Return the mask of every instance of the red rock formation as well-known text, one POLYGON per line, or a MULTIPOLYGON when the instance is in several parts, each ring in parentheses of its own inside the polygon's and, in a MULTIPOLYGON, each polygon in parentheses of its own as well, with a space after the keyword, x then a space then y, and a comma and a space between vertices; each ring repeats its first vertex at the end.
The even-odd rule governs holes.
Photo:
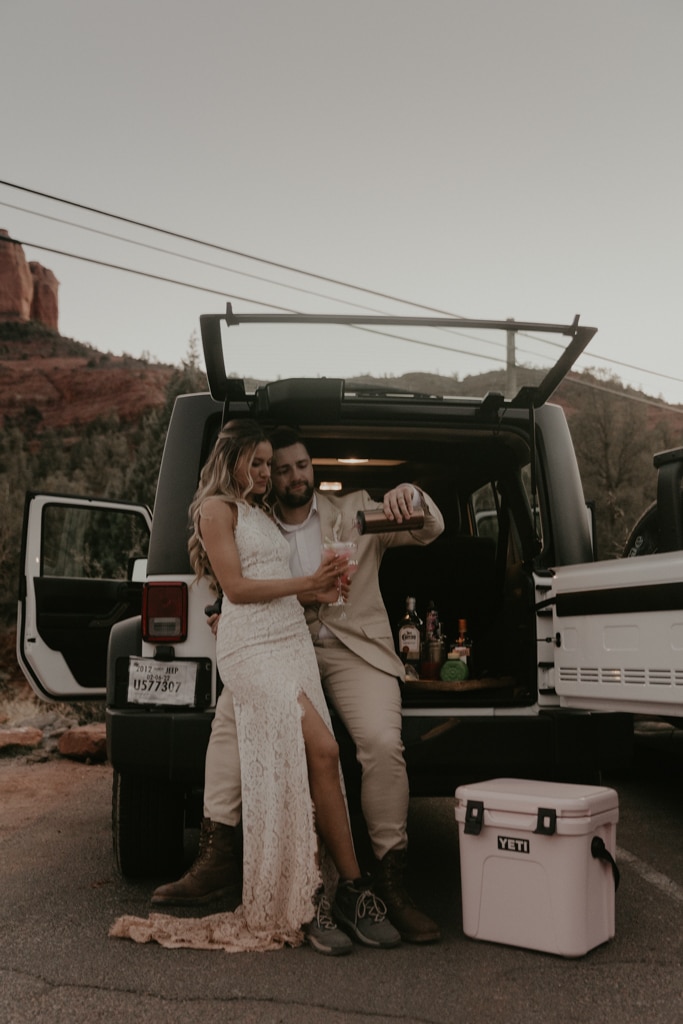
POLYGON ((33 284, 33 293, 30 314, 30 319, 40 323, 54 331, 58 331, 58 291, 59 283, 52 271, 43 267, 40 263, 31 261, 28 265, 32 276, 33 284))
POLYGON ((28 321, 31 316, 31 305, 33 294, 33 279, 21 246, 8 240, 10 236, 6 230, 0 228, 0 321, 28 321))
POLYGON ((36 748, 42 743, 43 735, 41 729, 25 726, 23 727, 5 728, 0 730, 0 750, 5 751, 10 751, 15 748, 23 747, 36 748))
POLYGON ((6 229, 0 229, 0 321, 38 322, 54 331, 58 331, 58 291, 59 283, 52 271, 45 268, 38 262, 27 263, 21 245, 12 241, 6 229))
POLYGON ((63 733, 58 742, 58 751, 62 756, 81 761, 102 762, 106 760, 106 728, 104 723, 94 723, 89 725, 76 726, 63 733))
POLYGON ((163 406, 166 399, 167 388, 174 371, 173 367, 159 364, 150 364, 124 357, 106 355, 83 346, 83 355, 53 354, 56 343, 54 339, 37 336, 0 343, 0 430, 4 421, 18 423, 26 422, 27 409, 40 410, 40 429, 61 429, 80 426, 106 415, 117 416, 124 423, 134 422, 150 408, 163 406))

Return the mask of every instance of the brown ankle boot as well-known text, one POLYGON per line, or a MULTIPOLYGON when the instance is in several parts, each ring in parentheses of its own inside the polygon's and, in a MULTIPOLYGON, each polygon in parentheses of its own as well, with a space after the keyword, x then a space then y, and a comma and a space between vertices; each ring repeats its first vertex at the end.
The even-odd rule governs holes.
POLYGON ((404 875, 406 867, 407 855, 405 850, 394 849, 389 851, 379 863, 374 877, 375 881, 374 890, 386 905, 388 918, 400 934, 402 941, 416 943, 437 942, 441 937, 438 925, 416 907, 404 886, 404 875))
POLYGON ((239 890, 241 866, 237 854, 236 828, 203 818, 201 829, 197 859, 179 881, 159 886, 151 896, 152 904, 187 905, 197 905, 206 904, 239 890))

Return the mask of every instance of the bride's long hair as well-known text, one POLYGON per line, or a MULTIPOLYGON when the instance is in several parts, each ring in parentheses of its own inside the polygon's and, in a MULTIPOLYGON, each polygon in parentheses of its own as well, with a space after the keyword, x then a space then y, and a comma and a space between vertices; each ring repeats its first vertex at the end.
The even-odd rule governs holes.
MULTIPOLYGON (((228 501, 244 500, 253 489, 253 481, 248 471, 246 486, 241 486, 236 478, 236 470, 244 465, 249 467, 259 444, 269 440, 259 423, 248 419, 230 420, 220 431, 213 448, 200 473, 199 483, 189 510, 191 534, 188 544, 190 562, 197 579, 208 577, 212 590, 216 591, 218 586, 202 543, 199 522, 203 501, 212 496, 218 496, 228 501)), ((259 503, 264 503, 259 495, 255 500, 259 503)), ((270 482, 265 496, 270 489, 270 482)))

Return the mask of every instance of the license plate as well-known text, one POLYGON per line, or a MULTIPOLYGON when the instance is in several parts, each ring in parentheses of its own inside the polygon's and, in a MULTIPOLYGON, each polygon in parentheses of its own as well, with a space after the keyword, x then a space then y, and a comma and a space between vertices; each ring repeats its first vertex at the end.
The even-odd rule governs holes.
POLYGON ((129 658, 129 666, 127 699, 130 703, 145 704, 194 706, 199 663, 190 661, 178 661, 166 662, 152 659, 129 658))

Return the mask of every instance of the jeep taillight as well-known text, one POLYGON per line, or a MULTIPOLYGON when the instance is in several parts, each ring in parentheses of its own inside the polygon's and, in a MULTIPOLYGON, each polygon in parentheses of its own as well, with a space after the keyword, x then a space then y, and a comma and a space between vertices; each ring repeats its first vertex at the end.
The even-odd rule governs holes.
POLYGON ((144 642, 155 643, 175 643, 184 641, 187 636, 187 623, 188 591, 186 583, 178 581, 172 582, 148 582, 143 587, 142 610, 142 634, 144 642))

